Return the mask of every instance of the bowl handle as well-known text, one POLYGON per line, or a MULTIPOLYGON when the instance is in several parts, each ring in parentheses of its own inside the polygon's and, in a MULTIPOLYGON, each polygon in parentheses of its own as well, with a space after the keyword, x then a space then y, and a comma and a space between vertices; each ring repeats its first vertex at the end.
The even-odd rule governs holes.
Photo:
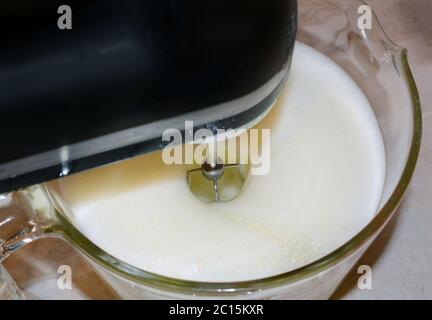
POLYGON ((25 189, 6 194, 0 194, 0 300, 5 299, 24 299, 25 297, 23 293, 15 283, 2 264, 2 262, 13 252, 27 244, 37 239, 55 236, 54 227, 55 221, 52 207, 39 185, 25 189))

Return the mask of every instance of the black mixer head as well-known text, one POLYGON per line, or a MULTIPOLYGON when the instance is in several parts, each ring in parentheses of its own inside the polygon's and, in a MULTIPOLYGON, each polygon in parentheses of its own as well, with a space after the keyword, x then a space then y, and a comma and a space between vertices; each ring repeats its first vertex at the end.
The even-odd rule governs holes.
POLYGON ((185 121, 194 121, 194 131, 203 128, 234 129, 247 126, 266 112, 275 100, 287 74, 294 44, 297 14, 296 1, 292 0, 136 0, 126 1, 108 0, 68 1, 72 14, 72 29, 59 29, 58 25, 60 1, 43 1, 8 0, 0 2, 0 38, 2 42, 0 53, 0 140, 2 148, 0 155, 0 194, 37 183, 163 148, 162 133, 169 128, 184 130, 185 121))

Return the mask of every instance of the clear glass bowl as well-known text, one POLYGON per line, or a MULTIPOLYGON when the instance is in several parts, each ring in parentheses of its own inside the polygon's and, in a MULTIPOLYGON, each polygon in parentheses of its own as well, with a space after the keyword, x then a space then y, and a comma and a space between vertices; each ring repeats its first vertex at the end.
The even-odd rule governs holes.
POLYGON ((22 192, 8 195, 10 202, 26 210, 9 210, 9 216, 0 215, 0 221, 17 221, 16 217, 10 215, 21 215, 25 212, 27 221, 14 239, 2 240, 0 231, 0 261, 13 251, 32 240, 44 237, 57 237, 68 240, 88 259, 98 272, 121 297, 138 299, 153 298, 218 298, 260 299, 264 298, 303 299, 322 299, 329 298, 352 267, 393 216, 406 190, 412 176, 420 149, 421 133, 421 113, 419 97, 408 63, 406 50, 393 43, 384 33, 377 19, 373 16, 372 29, 360 30, 357 23, 360 16, 358 9, 364 2, 356 0, 299 0, 299 26, 297 40, 313 47, 337 62, 356 82, 363 90, 372 105, 383 135, 385 145, 387 170, 384 191, 379 210, 372 221, 348 242, 328 255, 304 267, 276 276, 253 281, 226 283, 210 283, 186 281, 164 277, 138 269, 119 260, 98 248, 76 229, 67 219, 67 209, 59 196, 49 184, 30 188, 22 192), (45 204, 36 204, 40 208, 44 206, 45 210, 34 210, 32 200, 35 192, 45 192, 50 201, 45 204))

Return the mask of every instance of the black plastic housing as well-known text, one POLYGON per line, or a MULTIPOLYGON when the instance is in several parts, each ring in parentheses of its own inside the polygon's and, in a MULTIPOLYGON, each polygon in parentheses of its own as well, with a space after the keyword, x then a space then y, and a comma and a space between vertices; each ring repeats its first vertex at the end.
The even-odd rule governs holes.
POLYGON ((256 91, 281 72, 288 69, 295 39, 297 11, 296 1, 288 0, 81 0, 67 0, 72 10, 72 30, 61 30, 56 23, 61 14, 57 13, 58 7, 66 2, 50 0, 38 1, 6 0, 0 2, 0 176, 0 192, 5 192, 75 172, 127 158, 163 147, 160 134, 173 124, 165 119, 189 120, 191 112, 201 111, 197 127, 215 124, 220 128, 240 127, 257 117, 273 102, 284 79, 256 104, 238 113, 229 109, 239 108, 238 104, 230 102, 256 91), (116 141, 115 133, 144 125, 149 126, 151 130, 129 143, 123 134, 116 141), (206 109, 215 106, 221 108, 219 117, 206 119, 206 109), (93 140, 114 134, 111 140, 93 140))

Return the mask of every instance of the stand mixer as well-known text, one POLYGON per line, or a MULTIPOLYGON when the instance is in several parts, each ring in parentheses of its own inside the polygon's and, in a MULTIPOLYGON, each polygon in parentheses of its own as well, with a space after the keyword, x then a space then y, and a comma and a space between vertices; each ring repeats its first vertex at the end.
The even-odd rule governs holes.
MULTIPOLYGON (((37 6, 37 10, 28 7, 21 1, 4 1, 0 4, 2 49, 0 53, 0 113, 2 121, 0 139, 4 148, 0 155, 0 193, 10 192, 21 188, 163 148, 168 144, 160 139, 166 129, 179 129, 184 136, 184 121, 194 121, 193 131, 209 127, 215 134, 217 129, 249 128, 263 117, 275 101, 287 75, 296 32, 296 1, 279 0, 265 1, 202 1, 136 0, 125 3, 117 1, 70 1, 73 22, 71 30, 60 30, 57 25, 57 10, 61 3, 57 1, 45 1, 37 6)), ((224 165, 213 160, 205 163, 198 171, 211 183, 215 201, 221 200, 218 189, 218 180, 223 176, 224 165)), ((194 175, 194 170, 188 174, 188 181, 194 175)))

